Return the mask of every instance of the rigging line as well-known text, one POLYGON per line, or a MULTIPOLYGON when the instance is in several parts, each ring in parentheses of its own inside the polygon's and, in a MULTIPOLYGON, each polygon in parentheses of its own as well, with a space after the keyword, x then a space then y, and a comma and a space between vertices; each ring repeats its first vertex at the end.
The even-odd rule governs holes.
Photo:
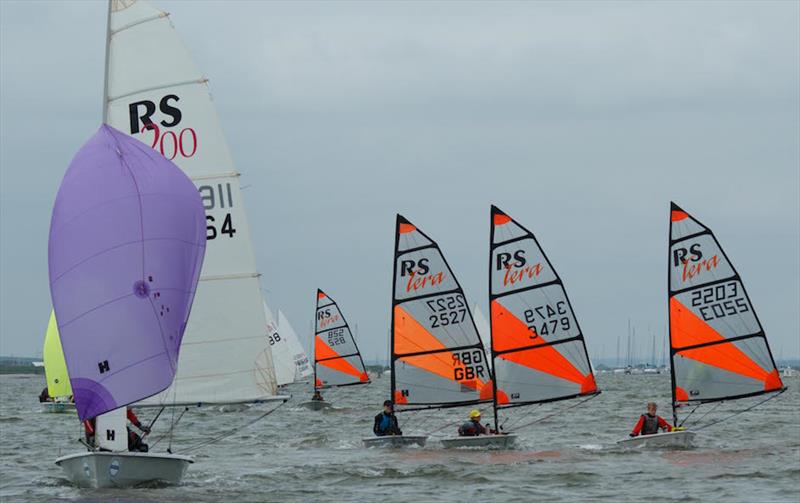
MULTIPOLYGON (((513 416, 514 421, 507 427, 512 428, 521 422, 526 416, 522 414, 517 414, 513 416)), ((501 426, 505 426, 505 423, 512 419, 512 414, 509 414, 503 422, 501 426)), ((537 403, 535 407, 541 407, 545 403, 537 403)))
POLYGON ((681 424, 676 424, 677 427, 682 427, 685 422, 699 407, 699 405, 698 405, 694 407, 690 412, 680 423, 681 424))
POLYGON ((171 453, 171 449, 173 436, 173 432, 175 427, 183 416, 188 410, 188 406, 183 409, 177 420, 174 419, 174 415, 175 407, 172 408, 172 417, 171 421, 172 423, 168 432, 164 435, 158 438, 150 447, 151 448, 158 444, 162 440, 167 437, 169 440, 167 452, 171 453))
POLYGON ((161 408, 153 419, 152 419, 147 427, 148 431, 144 433, 143 437, 148 435, 150 433, 148 432, 152 430, 152 427, 158 419, 165 408, 163 405, 161 408))
MULTIPOLYGON (((704 418, 722 404, 725 402, 723 401, 719 401, 698 419, 695 423, 696 424, 697 424, 701 423, 704 418)), ((687 418, 688 420, 689 415, 681 422, 681 427, 685 422, 687 418)), ((700 406, 698 405, 692 412, 693 412, 700 406)))
POLYGON ((522 425, 515 428, 521 429, 538 423, 567 411, 593 399, 600 394, 595 394, 579 402, 568 407, 562 409, 538 419, 522 425))
POLYGON ((228 430, 215 437, 199 442, 199 443, 189 447, 182 452, 186 453, 191 452, 203 447, 217 442, 231 436, 263 419, 277 410, 288 401, 284 400, 274 408, 269 410, 252 420, 239 427, 228 430))
POLYGON ((778 392, 759 402, 745 409, 736 412, 728 416, 718 420, 694 429, 694 431, 699 431, 706 428, 717 424, 721 422, 725 421, 738 415, 749 411, 766 402, 780 395, 788 389, 786 387, 778 392))

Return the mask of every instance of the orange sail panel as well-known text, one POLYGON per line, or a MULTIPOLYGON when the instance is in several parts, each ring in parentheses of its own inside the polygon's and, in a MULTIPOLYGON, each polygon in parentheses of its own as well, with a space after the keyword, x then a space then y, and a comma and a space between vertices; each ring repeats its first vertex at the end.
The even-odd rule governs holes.
POLYGON ((315 388, 366 384, 370 382, 355 340, 345 319, 336 302, 319 289, 317 295, 316 321, 314 350, 315 356, 315 388))
POLYGON ((750 396, 783 388, 763 330, 740 277, 711 230, 672 202, 670 210, 670 233, 668 263, 669 272, 668 287, 670 331, 670 343, 672 348, 673 400, 675 404, 692 401, 705 402, 750 396))
POLYGON ((399 305, 395 309, 396 330, 395 335, 395 342, 396 354, 401 361, 417 367, 446 379, 452 380, 474 389, 481 389, 485 383, 482 378, 464 379, 458 377, 466 374, 466 365, 440 341, 399 305), (402 356, 406 354, 417 353, 421 351, 437 351, 421 355, 402 356))
POLYGON ((474 404, 492 399, 490 367, 463 291, 437 244, 416 226, 398 214, 396 226, 391 343, 392 397, 397 405, 406 406, 442 407, 474 404))
POLYGON ((490 272, 489 289, 492 351, 496 383, 497 405, 521 405, 573 398, 598 392, 582 333, 561 280, 533 234, 507 214, 492 205, 490 223, 490 272))

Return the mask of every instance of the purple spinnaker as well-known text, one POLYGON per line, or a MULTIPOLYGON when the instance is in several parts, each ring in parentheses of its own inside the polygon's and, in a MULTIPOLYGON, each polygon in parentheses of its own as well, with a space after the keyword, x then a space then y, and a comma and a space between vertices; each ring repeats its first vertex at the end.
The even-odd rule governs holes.
POLYGON ((151 396, 167 388, 175 377, 180 346, 199 279, 206 244, 206 220, 201 198, 195 186, 175 164, 141 142, 104 124, 74 157, 63 179, 54 204, 49 237, 49 271, 51 295, 78 414, 84 420, 151 396))

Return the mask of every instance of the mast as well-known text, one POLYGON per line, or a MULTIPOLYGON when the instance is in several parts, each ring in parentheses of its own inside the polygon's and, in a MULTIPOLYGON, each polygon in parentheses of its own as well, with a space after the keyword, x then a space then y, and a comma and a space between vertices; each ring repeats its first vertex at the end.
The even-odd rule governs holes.
POLYGON ((110 52, 111 30, 111 22, 112 0, 108 0, 107 11, 107 27, 106 36, 105 53, 104 76, 104 84, 102 102, 102 121, 104 124, 108 122, 108 110, 109 64, 110 52))
POLYGON ((655 368, 656 366, 656 341, 655 334, 652 334, 652 345, 651 362, 653 367, 655 368))
MULTIPOLYGON (((311 350, 312 356, 314 360, 313 367, 312 392, 312 397, 317 390, 317 365, 316 342, 316 318, 318 301, 315 299, 315 303, 314 312, 315 312, 314 319, 310 325, 311 341, 311 350)), ((318 293, 319 295, 319 288, 318 293)))
POLYGON ((494 339, 492 323, 491 296, 492 273, 493 257, 493 247, 495 231, 494 218, 494 211, 490 211, 490 228, 489 251, 488 255, 489 259, 488 270, 489 298, 489 312, 490 342, 490 351, 492 363, 492 403, 495 428, 496 434, 500 433, 498 414, 497 385, 497 378, 495 360, 494 339))
POLYGON ((396 371, 394 350, 395 348, 395 307, 397 304, 395 297, 397 277, 397 260, 400 254, 399 248, 400 236, 400 227, 402 223, 407 223, 407 220, 399 214, 396 215, 396 225, 394 233, 395 238, 393 252, 393 268, 391 296, 390 332, 389 342, 390 380, 390 399, 394 405, 396 390, 396 371))
MULTIPOLYGON (((671 297, 671 267, 670 263, 671 259, 672 229, 672 219, 670 216, 670 223, 668 227, 667 265, 667 272, 666 281, 668 325, 668 334, 670 338, 670 342, 669 346, 670 352, 670 371, 672 399, 673 425, 678 427, 677 399, 676 394, 676 384, 674 358, 674 349, 671 341, 672 333, 672 321, 670 305, 671 297)), ((681 209, 672 201, 670 204, 670 215, 677 209, 681 209)))

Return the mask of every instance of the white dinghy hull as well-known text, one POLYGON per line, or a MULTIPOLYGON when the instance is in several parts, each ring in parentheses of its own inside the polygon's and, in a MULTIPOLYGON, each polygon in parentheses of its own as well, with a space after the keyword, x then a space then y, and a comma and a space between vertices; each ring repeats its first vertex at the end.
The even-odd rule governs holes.
POLYGON ((79 487, 100 488, 108 488, 131 487, 148 483, 163 483, 173 485, 179 484, 189 465, 194 462, 191 457, 164 453, 110 452, 87 452, 65 456, 57 459, 55 463, 63 468, 70 481, 79 487))
POLYGON ((508 448, 513 446, 517 439, 516 435, 510 434, 508 435, 492 435, 470 436, 463 436, 441 439, 442 445, 446 448, 479 447, 498 448, 508 448))
POLYGON ((319 411, 322 410, 332 408, 332 406, 329 402, 321 401, 316 401, 313 400, 300 403, 299 406, 311 410, 319 411))
POLYGON ((692 448, 693 442, 696 433, 686 430, 681 431, 677 431, 638 436, 621 440, 617 442, 618 445, 628 448, 640 448, 644 447, 653 448, 692 448))
POLYGON ((370 448, 372 447, 395 448, 414 446, 424 447, 428 437, 424 435, 396 435, 392 436, 387 436, 363 438, 362 440, 364 447, 370 448))
POLYGON ((40 402, 40 408, 41 412, 46 413, 76 413, 76 408, 74 403, 66 402, 40 402))

